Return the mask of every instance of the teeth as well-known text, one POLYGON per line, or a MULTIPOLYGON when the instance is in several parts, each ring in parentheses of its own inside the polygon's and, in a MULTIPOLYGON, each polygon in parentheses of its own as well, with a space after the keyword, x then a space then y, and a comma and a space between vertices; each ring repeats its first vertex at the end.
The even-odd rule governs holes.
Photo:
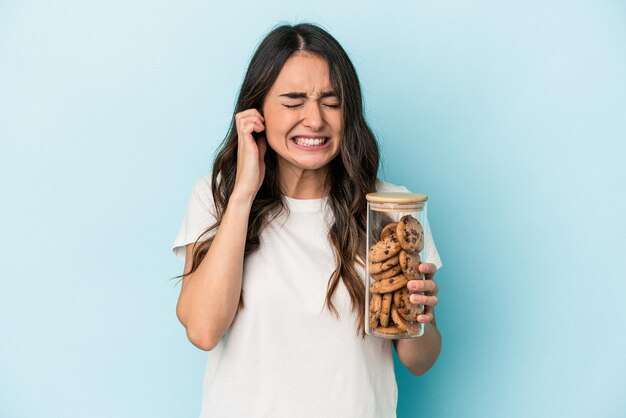
POLYGON ((305 146, 318 146, 326 142, 327 138, 310 138, 294 137, 293 139, 298 145, 305 146))

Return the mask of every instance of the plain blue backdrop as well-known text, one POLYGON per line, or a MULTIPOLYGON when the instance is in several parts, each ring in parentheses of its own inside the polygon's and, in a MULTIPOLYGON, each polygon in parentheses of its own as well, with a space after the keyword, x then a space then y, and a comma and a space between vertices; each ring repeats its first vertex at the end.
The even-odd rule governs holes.
POLYGON ((328 29, 347 50, 360 75, 368 120, 379 139, 384 159, 381 177, 430 196, 429 219, 445 267, 436 275, 440 288, 437 316, 444 346, 437 364, 423 377, 413 377, 396 362, 399 387, 398 417, 623 417, 626 413, 626 299, 624 242, 626 127, 626 5, 620 1, 285 1, 234 3, 201 1, 4 1, 0 10, 0 418, 195 417, 199 413, 202 377, 207 354, 191 346, 174 314, 179 288, 169 278, 182 273, 183 264, 170 251, 194 182, 210 171, 212 155, 227 130, 245 68, 257 43, 275 24, 311 21, 328 29))

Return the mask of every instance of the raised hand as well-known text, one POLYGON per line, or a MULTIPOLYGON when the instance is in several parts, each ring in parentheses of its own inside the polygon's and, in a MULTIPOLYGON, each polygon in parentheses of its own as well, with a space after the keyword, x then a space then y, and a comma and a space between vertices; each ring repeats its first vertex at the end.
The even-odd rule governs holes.
POLYGON ((253 136, 253 132, 263 132, 265 128, 263 115, 256 109, 248 109, 235 115, 235 119, 238 138, 237 163, 237 170, 234 189, 233 193, 237 193, 249 197, 254 198, 262 183, 265 175, 265 165, 264 158, 267 147, 267 141, 264 135, 253 136))

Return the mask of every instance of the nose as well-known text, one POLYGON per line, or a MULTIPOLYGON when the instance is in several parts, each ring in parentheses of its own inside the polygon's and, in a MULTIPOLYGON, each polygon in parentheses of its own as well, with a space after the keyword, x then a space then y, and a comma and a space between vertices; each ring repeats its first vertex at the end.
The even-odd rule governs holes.
POLYGON ((324 125, 324 121, 323 116, 318 103, 314 101, 310 101, 304 106, 303 121, 303 125, 315 131, 320 130, 324 125))

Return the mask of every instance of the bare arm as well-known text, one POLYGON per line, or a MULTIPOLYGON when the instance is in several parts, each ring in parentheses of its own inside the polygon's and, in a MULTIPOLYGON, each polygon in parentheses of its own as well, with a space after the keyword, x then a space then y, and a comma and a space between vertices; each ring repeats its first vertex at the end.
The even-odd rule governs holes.
MULTIPOLYGON (((207 350, 213 349, 232 324, 237 311, 241 294, 244 254, 249 215, 254 198, 264 179, 265 169, 264 159, 267 143, 264 137, 255 140, 252 135, 253 131, 260 132, 264 131, 264 118, 257 109, 248 109, 235 115, 238 137, 237 160, 237 171, 234 188, 229 200, 218 230, 207 253, 196 270, 184 278, 176 310, 179 319, 185 328, 189 340, 200 349, 207 350)), ((185 274, 191 270, 193 244, 188 244, 186 250, 185 274)))
POLYGON ((413 374, 418 376, 427 372, 435 363, 440 353, 442 341, 441 335, 437 327, 433 309, 438 302, 438 287, 433 278, 438 268, 433 263, 421 263, 418 270, 425 275, 426 280, 411 280, 406 284, 410 292, 424 292, 421 295, 416 293, 410 296, 412 303, 423 304, 425 308, 424 313, 418 316, 418 320, 424 324, 424 333, 420 338, 398 340, 394 342, 398 357, 402 364, 413 374))
POLYGON ((424 324, 424 333, 420 338, 398 340, 394 341, 399 360, 413 374, 417 376, 422 375, 428 371, 435 363, 441 351, 441 336, 437 328, 434 319, 432 323, 428 322, 424 324))
MULTIPOLYGON (((232 323, 238 307, 242 283, 243 258, 249 213, 252 201, 244 197, 240 198, 232 196, 211 247, 194 273, 184 278, 176 310, 178 318, 184 326, 189 340, 200 349, 207 350, 214 348, 232 323)), ((193 244, 188 244, 186 250, 185 273, 191 269, 193 244)))

